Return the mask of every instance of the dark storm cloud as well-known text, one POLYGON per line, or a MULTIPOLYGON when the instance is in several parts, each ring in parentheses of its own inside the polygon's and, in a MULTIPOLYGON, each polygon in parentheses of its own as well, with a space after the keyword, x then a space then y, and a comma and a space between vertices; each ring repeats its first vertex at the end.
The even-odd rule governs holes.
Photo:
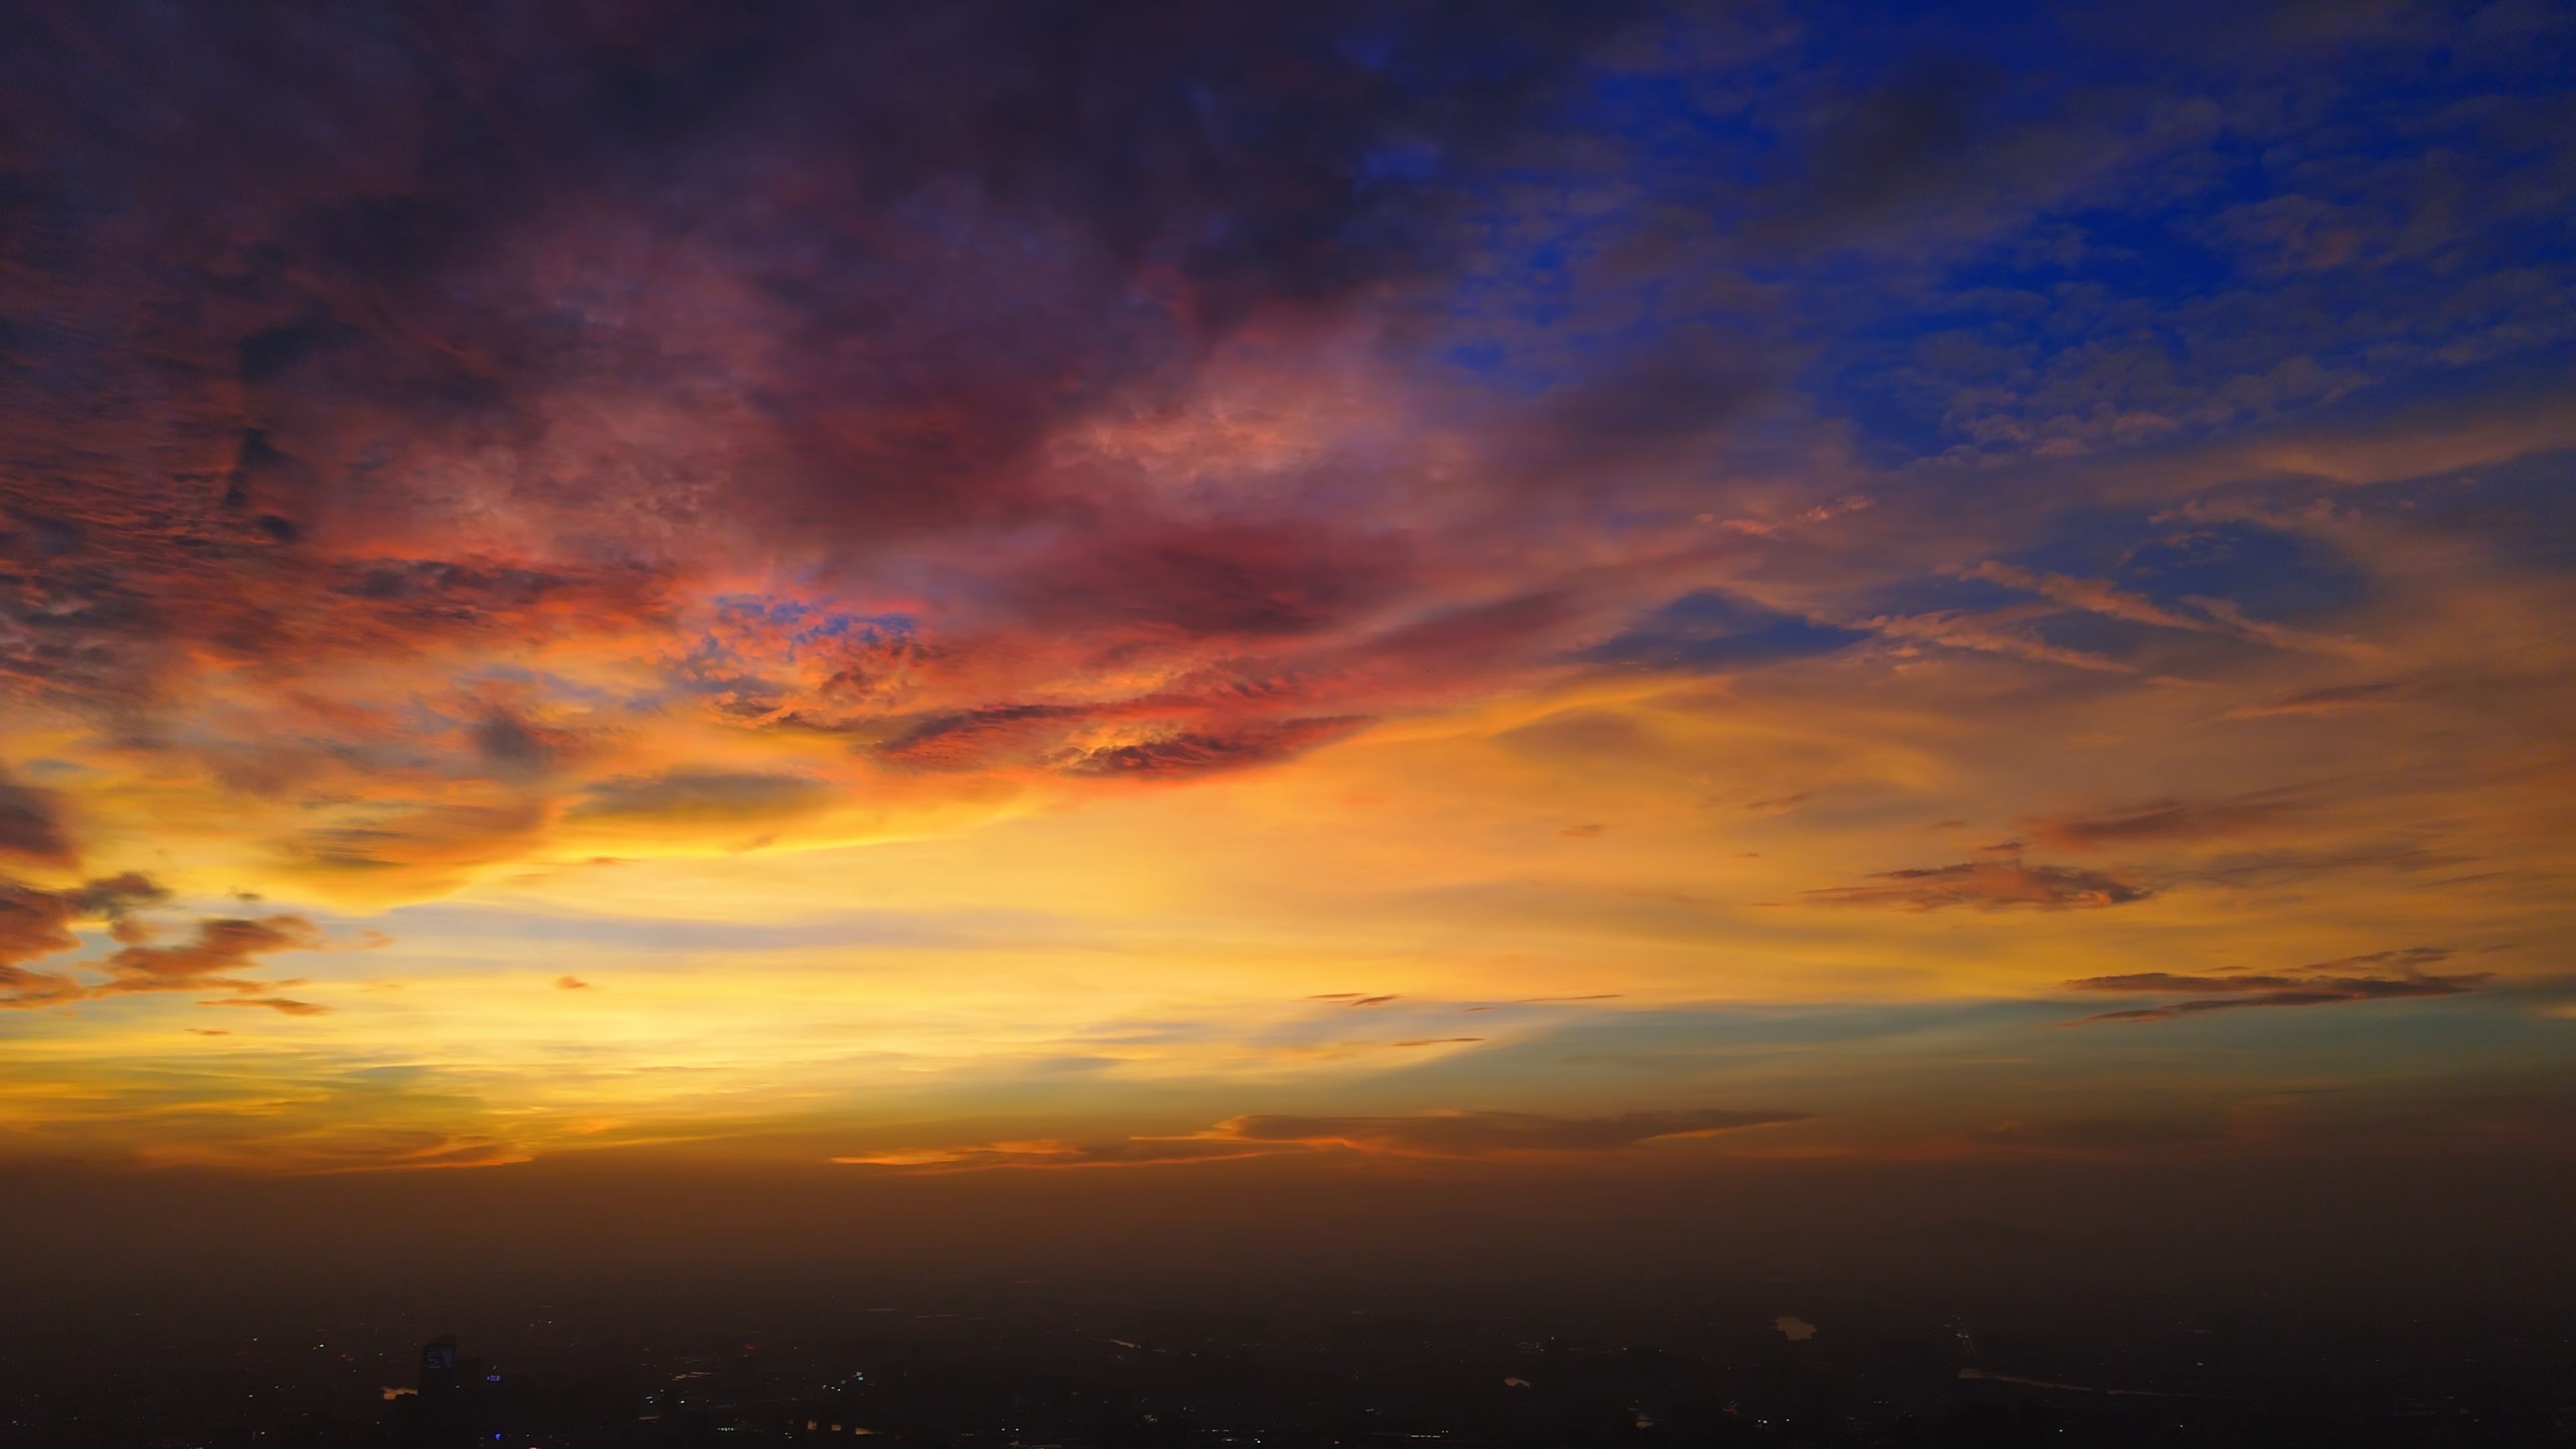
POLYGON ((197 1003, 204 1006, 243 1007, 270 1009, 289 1016, 308 1016, 328 1014, 331 1008, 318 1004, 284 997, 236 997, 210 1000, 197 1003))
POLYGON ((1882 872, 1869 877, 1875 884, 1812 890, 1804 895, 1808 903, 1827 906, 1891 907, 1919 912, 1965 905, 1979 910, 2100 908, 2136 902, 2154 895, 2153 890, 2107 873, 2071 867, 2029 863, 2009 856, 1945 866, 1882 872))
POLYGON ((2116 1021, 2150 1022, 2252 1007, 2301 1007, 2460 995, 2476 990, 2491 978, 2489 973, 2434 974, 2423 969, 2448 959, 2453 952, 2443 947, 2415 946, 2312 964, 2284 972, 2185 974, 2161 972, 2132 973, 2072 980, 2066 984, 2076 990, 2180 996, 2188 999, 2153 1006, 2096 1014, 2076 1023, 2116 1021))

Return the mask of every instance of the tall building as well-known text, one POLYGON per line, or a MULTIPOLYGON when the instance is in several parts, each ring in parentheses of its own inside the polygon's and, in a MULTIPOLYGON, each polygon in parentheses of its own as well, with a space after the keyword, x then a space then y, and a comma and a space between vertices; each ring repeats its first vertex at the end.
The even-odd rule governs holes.
POLYGON ((450 1333, 423 1344, 417 1385, 420 1397, 426 1403, 452 1397, 459 1389, 461 1382, 458 1354, 458 1339, 450 1333))

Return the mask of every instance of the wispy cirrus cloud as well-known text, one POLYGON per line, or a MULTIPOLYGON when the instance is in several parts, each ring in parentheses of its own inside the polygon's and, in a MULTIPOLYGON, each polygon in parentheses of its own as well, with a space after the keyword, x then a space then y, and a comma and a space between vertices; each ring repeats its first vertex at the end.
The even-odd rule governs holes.
POLYGON ((2380 680, 2349 684, 2320 686, 2292 692, 2266 701, 2239 706, 2227 711, 2221 718, 2236 719, 2299 718, 2338 715, 2389 708, 2403 701, 2410 689, 2404 681, 2380 680))
POLYGON ((2032 610, 2000 610, 1983 613, 1959 612, 1877 616, 1861 621, 1859 626, 1903 643, 1933 645, 1975 653, 1983 653, 2101 673, 2136 674, 2136 666, 2103 654, 2049 642, 2027 626, 2041 612, 2032 610))
POLYGON ((331 1008, 321 1004, 285 997, 266 996, 219 998, 198 1003, 205 1006, 258 1008, 273 1010, 284 1015, 302 1017, 330 1014, 331 1008))
POLYGON ((1988 911, 2019 909, 2093 909, 2133 903, 2153 897, 2155 890, 2110 873, 2068 866, 2029 863, 2015 856, 1882 872, 1869 876, 1870 884, 1810 890, 1801 898, 1809 904, 1833 907, 1881 907, 1923 912, 1959 907, 1988 911))
POLYGON ((2448 959, 2453 953, 2444 947, 2416 946, 2321 962, 2283 972, 2187 974, 2147 972, 2076 979, 2066 985, 2084 991, 2172 996, 2185 998, 2153 1006, 2099 1013, 2074 1023, 2170 1021, 2197 1015, 2251 1008, 2309 1007, 2361 1002, 2456 996, 2474 991, 2492 978, 2490 972, 2436 974, 2423 969, 2448 959))
POLYGON ((1338 1150, 1383 1157, 1474 1160, 1537 1160, 1618 1152, 1653 1142, 1699 1137, 1807 1120, 1809 1113, 1690 1108, 1581 1118, 1508 1111, 1443 1112, 1403 1116, 1336 1116, 1248 1115, 1228 1119, 1203 1132, 1171 1137, 1134 1137, 1098 1143, 1039 1140, 882 1151, 833 1158, 842 1164, 941 1171, 1002 1167, 1079 1168, 1193 1163, 1338 1150))
POLYGON ((2022 817, 2020 828, 2039 843, 2078 854, 2120 846, 2230 838, 2278 828, 2291 822, 2302 806, 2294 790, 2273 790, 2250 796, 2211 800, 2169 800, 2094 814, 2022 817))

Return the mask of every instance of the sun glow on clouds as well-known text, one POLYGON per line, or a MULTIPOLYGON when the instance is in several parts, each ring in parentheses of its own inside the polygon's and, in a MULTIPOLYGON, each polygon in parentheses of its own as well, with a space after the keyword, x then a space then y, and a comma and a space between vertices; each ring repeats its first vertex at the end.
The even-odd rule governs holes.
MULTIPOLYGON (((581 1150, 716 1150, 916 1167, 1179 1165, 1259 1156, 1546 1163, 1660 1152, 2092 1151, 2117 1138, 2015 1116, 2000 1095, 2044 1083, 2080 1127, 2141 1079, 2219 1120, 2271 1087, 2251 1058, 2364 1086, 2453 1063, 2433 1014, 2511 1075, 2561 1049, 2546 990, 2576 871, 2563 374, 2547 364, 2576 324, 2536 306, 2511 338, 2454 318, 2367 337, 2331 287, 2396 287, 2416 231, 2297 261, 2323 293, 2261 285, 2262 337, 2196 312, 2188 347, 2064 303, 2077 342, 2026 339, 2018 297, 2132 285, 2054 216, 2206 208, 2193 233, 2249 273, 2288 265, 2255 197, 2173 188, 2177 157, 2367 133, 2271 107, 2262 47, 2203 77, 2228 126, 2183 105, 2076 166, 1972 125, 1962 154, 2033 157, 2010 182, 1877 135, 1880 97, 1812 54, 1762 63, 1824 127, 1670 154, 1620 6, 1461 27, 1402 8, 1388 49, 1346 44, 1338 11, 1150 26, 1113 5, 1089 43, 1041 53, 975 8, 897 36, 854 12, 785 45, 754 16, 679 8, 627 32, 566 11, 474 115, 525 143, 460 160, 445 41, 402 31, 377 72, 288 36, 257 50, 352 122, 323 136, 272 105, 185 142, 98 118, 71 55, 15 88, 36 159, 121 199, 116 228, 62 201, 63 252, 16 260, 43 301, 4 319, 50 367, 9 397, 0 537, 1 1152, 316 1171, 497 1165, 581 1150), (760 106, 680 85, 656 130, 573 74, 667 85, 719 49, 759 74, 760 106), (1769 143, 1815 163, 1804 191, 1745 181, 1769 143), (212 233, 178 172, 242 198, 212 233), (1937 224, 1895 175, 1951 188, 1937 224), (2238 357, 2235 376, 2174 375, 2183 358, 2238 357), (2011 1085, 1962 1063, 2035 1062, 2011 1085)), ((241 110, 189 22, 129 45, 178 110, 241 110)), ((2458 276, 2532 277, 2516 211, 2442 253, 2458 276)), ((2407 191, 2420 139, 2348 159, 2407 191)))

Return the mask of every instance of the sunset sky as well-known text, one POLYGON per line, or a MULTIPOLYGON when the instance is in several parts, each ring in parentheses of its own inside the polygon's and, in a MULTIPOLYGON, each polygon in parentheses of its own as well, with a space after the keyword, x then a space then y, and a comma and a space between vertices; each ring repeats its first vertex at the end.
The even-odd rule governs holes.
POLYGON ((2569 1151, 2576 1126, 2576 188, 2576 21, 2551 3, 2120 6, 787 3, 60 4, 9 6, 0 78, 0 1161, 293 1174, 524 1165, 597 1153, 815 1166, 854 1176, 1225 1169, 1254 1156, 1344 1171, 1764 1159, 2204 1158, 2569 1151))

